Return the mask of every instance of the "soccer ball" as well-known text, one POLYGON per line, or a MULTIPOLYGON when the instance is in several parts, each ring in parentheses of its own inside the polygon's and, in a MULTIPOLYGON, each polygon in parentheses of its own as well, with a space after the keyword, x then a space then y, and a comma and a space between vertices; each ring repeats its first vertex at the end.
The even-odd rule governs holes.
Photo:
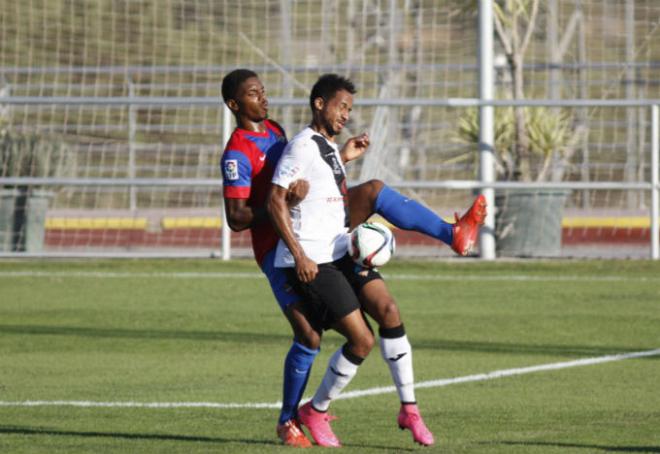
POLYGON ((395 239, 390 229, 379 223, 371 222, 361 224, 350 233, 349 245, 348 250, 351 257, 357 264, 370 268, 384 265, 389 261, 395 250, 395 239))

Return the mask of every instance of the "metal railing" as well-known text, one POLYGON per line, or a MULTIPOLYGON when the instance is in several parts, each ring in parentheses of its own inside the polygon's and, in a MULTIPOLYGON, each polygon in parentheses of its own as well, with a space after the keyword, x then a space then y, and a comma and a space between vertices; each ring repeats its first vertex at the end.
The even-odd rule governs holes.
MULTIPOLYGON (((660 99, 629 100, 625 99, 592 100, 588 99, 556 100, 543 99, 527 100, 483 100, 474 98, 424 99, 409 99, 360 99, 355 102, 355 106, 413 107, 417 106, 438 107, 643 107, 651 109, 651 179, 645 182, 625 182, 611 181, 589 182, 555 182, 533 183, 467 180, 427 181, 403 181, 392 183, 392 187, 418 189, 474 189, 485 190, 508 189, 563 189, 596 190, 610 189, 625 190, 642 190, 651 192, 651 204, 649 212, 651 231, 651 244, 650 257, 655 260, 660 259, 660 138, 660 99)), ((179 97, 175 98, 157 97, 44 97, 2 96, 0 100, 0 105, 119 105, 128 107, 149 106, 215 106, 220 108, 220 99, 213 97, 179 97)), ((0 185, 48 186, 53 185, 84 186, 119 186, 133 188, 141 186, 190 187, 218 187, 217 179, 164 178, 39 178, 5 177, 0 179, 0 185)), ((269 103, 276 106, 299 106, 308 104, 308 100, 303 98, 294 99, 270 98, 269 103)), ((231 258, 229 229, 223 221, 222 246, 222 255, 225 260, 231 258)), ((231 132, 231 113, 224 106, 222 143, 226 143, 231 132)))

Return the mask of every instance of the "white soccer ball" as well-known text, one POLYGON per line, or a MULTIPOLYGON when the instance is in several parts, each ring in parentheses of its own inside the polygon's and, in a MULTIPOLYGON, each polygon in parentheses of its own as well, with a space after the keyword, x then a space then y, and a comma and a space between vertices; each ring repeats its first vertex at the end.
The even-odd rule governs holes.
POLYGON ((371 268, 385 265, 389 261, 395 250, 395 239, 390 229, 380 223, 372 222, 367 222, 360 225, 350 233, 349 246, 349 254, 354 261, 359 265, 371 268))

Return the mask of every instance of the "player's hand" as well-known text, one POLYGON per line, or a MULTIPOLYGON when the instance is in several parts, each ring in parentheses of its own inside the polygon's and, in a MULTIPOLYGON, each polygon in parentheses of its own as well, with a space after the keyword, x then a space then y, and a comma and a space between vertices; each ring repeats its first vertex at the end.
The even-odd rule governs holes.
POLYGON ((318 273, 318 268, 317 264, 306 256, 304 256, 296 261, 296 272, 299 280, 304 283, 308 283, 315 279, 315 278, 318 273))
POLYGON ((296 180, 289 185, 288 190, 286 194, 286 200, 288 208, 292 208, 296 206, 306 197, 309 190, 309 182, 306 180, 299 179, 301 180, 296 180))
POLYGON ((351 161, 360 157, 365 153, 370 144, 369 134, 365 132, 358 136, 353 137, 349 139, 341 150, 340 154, 344 163, 351 161))

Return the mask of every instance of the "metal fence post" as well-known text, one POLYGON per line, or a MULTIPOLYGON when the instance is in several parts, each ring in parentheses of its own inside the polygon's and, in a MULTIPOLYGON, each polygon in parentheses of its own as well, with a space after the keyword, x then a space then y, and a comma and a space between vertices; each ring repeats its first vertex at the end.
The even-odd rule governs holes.
MULTIPOLYGON (((0 75, 0 97, 11 97, 11 86, 9 82, 4 75, 0 75)), ((11 117, 10 110, 12 106, 11 104, 4 105, 0 103, 0 120, 4 119, 5 121, 9 122, 11 117)))
MULTIPOLYGON (((479 74, 480 84, 479 95, 482 101, 493 99, 494 87, 493 46, 493 9, 492 0, 479 0, 479 74)), ((481 182, 486 183, 493 182, 495 178, 494 163, 494 106, 479 106, 479 144, 480 164, 479 175, 481 182)), ((495 260, 495 221, 494 214, 495 192, 493 188, 482 189, 488 205, 488 214, 480 234, 480 250, 481 258, 485 260, 495 260)))
POLYGON ((656 104, 652 106, 652 113, 651 154, 651 181, 652 185, 651 210, 651 229, 650 233, 651 239, 651 257, 654 261, 660 259, 660 161, 660 105, 656 104))
MULTIPOLYGON (((128 174, 129 178, 133 179, 136 178, 136 135, 137 123, 136 106, 131 103, 128 107, 128 143, 129 151, 128 174)), ((129 191, 129 204, 130 210, 134 215, 137 208, 137 188, 134 186, 130 186, 129 191)), ((135 96, 135 89, 131 74, 128 75, 128 97, 132 100, 135 96)))

